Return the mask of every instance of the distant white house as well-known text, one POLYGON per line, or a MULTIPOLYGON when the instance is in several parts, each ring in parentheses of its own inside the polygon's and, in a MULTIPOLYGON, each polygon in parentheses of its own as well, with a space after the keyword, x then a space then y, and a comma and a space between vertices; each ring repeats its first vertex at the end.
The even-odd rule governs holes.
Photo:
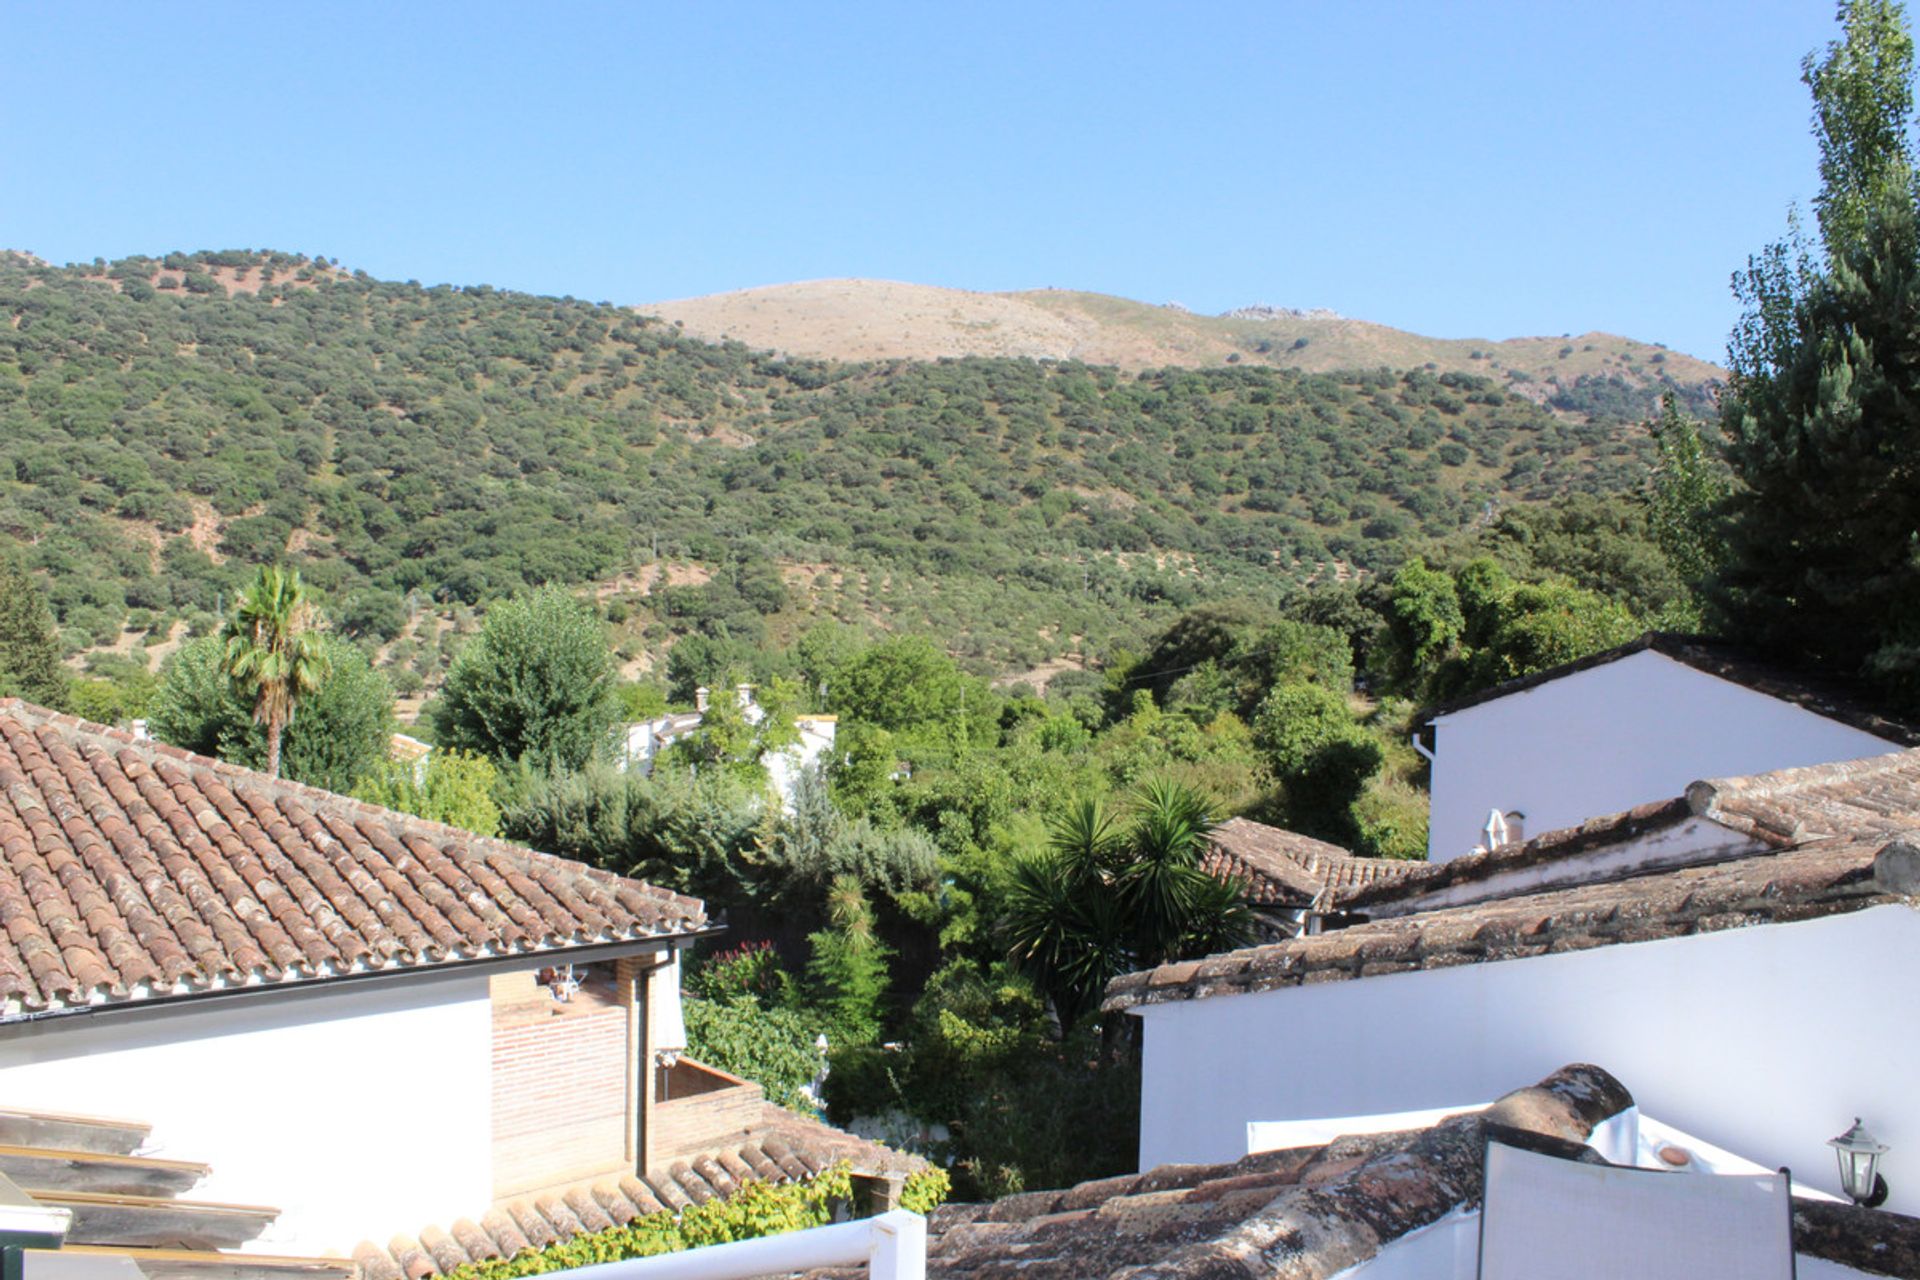
POLYGON ((1757 662, 1727 644, 1651 632, 1633 643, 1495 687, 1430 711, 1415 745, 1432 760, 1429 861, 1442 862, 1480 848, 1524 841, 1526 834, 1574 826, 1590 816, 1618 812, 1650 798, 1675 795, 1693 779, 1748 774, 1857 758, 1920 744, 1920 732, 1865 710, 1840 693, 1757 662))
MULTIPOLYGON (((760 762, 785 808, 791 811, 799 777, 804 771, 830 758, 836 740, 837 716, 806 714, 793 717, 799 741, 777 752, 764 753, 760 762)), ((695 690, 695 711, 669 714, 624 726, 619 756, 622 769, 650 775, 658 758, 673 744, 696 733, 703 724, 711 692, 705 686, 695 690)), ((757 726, 765 720, 767 712, 755 701, 752 684, 736 685, 735 698, 747 723, 757 726)))

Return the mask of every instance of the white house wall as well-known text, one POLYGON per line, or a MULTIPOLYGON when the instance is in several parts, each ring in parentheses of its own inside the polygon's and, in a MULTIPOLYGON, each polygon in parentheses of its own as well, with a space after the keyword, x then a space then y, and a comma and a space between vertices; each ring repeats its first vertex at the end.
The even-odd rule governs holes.
POLYGON ((1524 813, 1526 833, 1535 835, 1680 794, 1693 781, 1881 755, 1897 745, 1647 650, 1444 716, 1435 720, 1429 859, 1438 863, 1465 854, 1478 844, 1491 809, 1524 813))
POLYGON ((1230 1161, 1244 1155, 1248 1123, 1441 1107, 1497 1097, 1574 1062, 1592 1062, 1616 1074, 1646 1110, 1709 1142, 1774 1167, 1788 1165, 1798 1181, 1838 1193, 1833 1156, 1825 1143, 1859 1116, 1893 1149, 1886 1171, 1896 1212, 1920 1213, 1920 1029, 1920 998, 1909 978, 1920 964, 1920 914, 1893 904, 1841 916, 1507 961, 1145 1006, 1141 1164, 1230 1161))
POLYGON ((216 1008, 68 1019, 8 1028, 0 1039, 0 1106, 123 1118, 152 1124, 150 1154, 209 1163, 213 1173, 186 1197, 270 1205, 284 1212, 252 1249, 257 1252, 346 1251, 363 1238, 377 1241, 481 1211, 491 1200, 490 1115, 491 1018, 486 977, 420 980, 383 986, 360 985, 350 992, 240 998, 216 1008))

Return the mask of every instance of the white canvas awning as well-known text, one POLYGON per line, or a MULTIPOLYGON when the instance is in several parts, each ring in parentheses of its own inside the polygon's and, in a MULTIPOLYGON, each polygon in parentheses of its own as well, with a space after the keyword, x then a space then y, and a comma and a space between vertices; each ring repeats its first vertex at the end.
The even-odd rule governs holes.
POLYGON ((1495 1142, 1488 1147, 1478 1275, 1489 1280, 1793 1280, 1791 1181, 1788 1174, 1695 1176, 1556 1158, 1495 1142))

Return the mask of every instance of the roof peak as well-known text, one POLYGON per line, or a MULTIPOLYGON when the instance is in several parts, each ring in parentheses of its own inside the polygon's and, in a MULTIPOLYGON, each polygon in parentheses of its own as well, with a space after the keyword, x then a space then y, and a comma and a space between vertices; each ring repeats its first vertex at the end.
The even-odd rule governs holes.
POLYGON ((1650 630, 1626 643, 1445 701, 1416 714, 1415 724, 1425 725, 1437 719, 1646 652, 1653 652, 1697 671, 1790 704, 1901 746, 1920 746, 1920 727, 1888 715, 1872 705, 1870 696, 1853 683, 1824 674, 1792 669, 1734 641, 1695 633, 1650 630))

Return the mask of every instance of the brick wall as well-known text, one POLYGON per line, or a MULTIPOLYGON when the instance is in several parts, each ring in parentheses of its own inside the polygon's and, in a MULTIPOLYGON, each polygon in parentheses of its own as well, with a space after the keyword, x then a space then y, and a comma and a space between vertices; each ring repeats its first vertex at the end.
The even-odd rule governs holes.
POLYGON ((750 1134, 763 1127, 764 1100, 762 1087, 718 1070, 682 1059, 671 1072, 657 1073, 649 1156, 659 1165, 697 1153, 744 1142, 750 1134))
POLYGON ((494 1196, 501 1197, 626 1169, 628 1147, 628 1009, 620 985, 605 971, 587 970, 585 984, 568 1003, 558 1002, 529 972, 492 979, 492 1139, 494 1196))

